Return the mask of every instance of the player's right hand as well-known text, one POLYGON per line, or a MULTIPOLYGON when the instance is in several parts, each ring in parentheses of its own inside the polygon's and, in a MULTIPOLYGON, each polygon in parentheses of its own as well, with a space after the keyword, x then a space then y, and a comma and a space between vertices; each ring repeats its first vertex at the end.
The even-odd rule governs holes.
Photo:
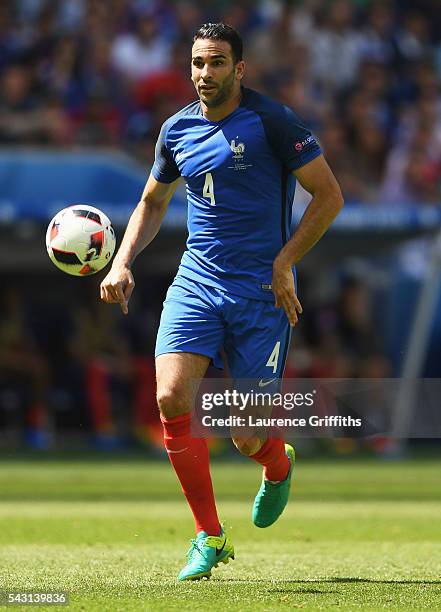
POLYGON ((122 311, 126 316, 128 313, 128 303, 135 286, 134 278, 130 269, 123 265, 116 265, 118 266, 113 266, 101 283, 100 288, 100 295, 102 300, 107 303, 119 303, 122 311))

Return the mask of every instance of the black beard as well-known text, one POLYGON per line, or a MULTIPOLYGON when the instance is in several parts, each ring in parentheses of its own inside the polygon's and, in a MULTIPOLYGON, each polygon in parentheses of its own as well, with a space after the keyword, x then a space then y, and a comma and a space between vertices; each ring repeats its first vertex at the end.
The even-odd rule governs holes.
POLYGON ((209 100, 203 100, 204 104, 209 108, 214 108, 224 103, 230 96, 233 89, 234 83, 234 70, 225 81, 222 87, 219 91, 217 95, 213 98, 209 100))

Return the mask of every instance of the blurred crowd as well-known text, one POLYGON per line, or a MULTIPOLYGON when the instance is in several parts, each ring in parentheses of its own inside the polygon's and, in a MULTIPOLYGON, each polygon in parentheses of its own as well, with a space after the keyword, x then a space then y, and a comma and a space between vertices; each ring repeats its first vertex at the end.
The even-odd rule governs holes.
POLYGON ((43 281, 47 291, 39 295, 35 288, 42 281, 30 276, 25 289, 20 279, 9 279, 0 299, 0 448, 25 441, 31 447, 44 448, 52 446, 54 431, 72 433, 81 438, 88 437, 97 447, 112 448, 123 443, 162 443, 162 435, 156 401, 156 389, 154 363, 154 341, 160 313, 160 302, 145 304, 141 295, 133 300, 130 317, 123 317, 117 307, 110 307, 99 300, 99 283, 94 279, 84 279, 73 295, 64 278, 55 285, 48 280, 43 281))
MULTIPOLYGON (((438 0, 240 0, 209 0, 199 3, 187 0, 5 0, 0 3, 0 147, 20 146, 55 147, 96 146, 123 149, 147 167, 152 163, 156 139, 163 120, 196 97, 190 77, 190 51, 193 34, 204 21, 226 21, 243 34, 247 67, 244 85, 260 90, 292 107, 316 134, 341 185, 346 201, 369 204, 399 204, 439 205, 441 198, 441 16, 438 0)), ((155 279, 155 293, 138 290, 132 299, 130 318, 99 302, 95 279, 83 279, 74 296, 63 275, 50 295, 40 292, 36 275, 26 279, 4 279, 0 303, 0 448, 7 431, 25 435, 29 446, 49 448, 54 431, 87 432, 98 446, 111 447, 126 441, 162 445, 155 395, 153 347, 163 297, 171 278, 155 279)), ((382 323, 373 307, 374 291, 364 279, 348 276, 341 279, 335 292, 320 298, 308 291, 308 279, 301 279, 304 314, 295 334, 285 373, 289 377, 384 378, 396 374, 383 345, 382 323)))
POLYGON ((243 34, 247 67, 245 84, 267 93, 293 107, 317 135, 340 182, 347 202, 437 205, 441 198, 441 13, 438 0, 240 0, 208 0, 202 4, 189 0, 4 0, 0 5, 0 145, 107 146, 123 148, 147 167, 152 161, 154 143, 163 120, 196 97, 189 75, 191 38, 202 22, 222 20, 237 28, 243 34))
MULTIPOLYGON (((55 433, 82 443, 88 438, 95 447, 106 449, 124 448, 139 445, 162 449, 162 432, 155 394, 154 346, 161 308, 161 302, 172 279, 167 277, 154 278, 155 292, 149 291, 152 279, 139 278, 138 287, 131 300, 129 317, 124 317, 117 306, 110 306, 97 299, 99 282, 94 277, 81 280, 73 294, 69 279, 62 277, 55 285, 48 280, 32 276, 24 283, 19 278, 6 278, 0 301, 0 449, 24 443, 35 448, 51 448, 55 433), (42 285, 48 288, 43 294, 36 289, 42 285)), ((308 282, 302 278, 304 315, 295 330, 285 373, 286 377, 315 378, 384 378, 392 375, 392 367, 385 355, 381 327, 376 320, 373 292, 364 279, 349 275, 341 278, 334 294, 318 300, 309 295, 308 282)), ((212 378, 222 376, 222 371, 211 367, 207 375, 212 378)))

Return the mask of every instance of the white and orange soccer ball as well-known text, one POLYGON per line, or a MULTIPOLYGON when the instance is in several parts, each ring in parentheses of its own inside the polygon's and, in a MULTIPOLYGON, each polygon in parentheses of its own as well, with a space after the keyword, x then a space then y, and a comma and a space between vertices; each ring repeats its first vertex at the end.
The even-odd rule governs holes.
POLYGON ((75 276, 84 276, 93 274, 103 269, 112 258, 116 244, 115 233, 112 227, 110 219, 101 211, 93 206, 82 204, 76 204, 63 209, 56 214, 49 224, 46 235, 46 245, 49 256, 53 263, 62 271, 75 276))

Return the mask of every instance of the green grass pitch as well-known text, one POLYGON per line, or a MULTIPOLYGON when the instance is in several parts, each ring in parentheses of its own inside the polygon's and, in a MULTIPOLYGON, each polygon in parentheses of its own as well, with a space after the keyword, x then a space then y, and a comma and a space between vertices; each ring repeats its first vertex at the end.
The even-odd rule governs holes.
MULTIPOLYGON (((257 466, 248 462, 213 464, 213 474, 220 514, 230 529, 236 549, 236 560, 214 571, 212 580, 193 583, 177 583, 176 576, 184 562, 189 538, 193 537, 191 516, 181 497, 172 470, 166 462, 104 459, 85 461, 2 461, 0 471, 0 591, 69 591, 70 606, 37 609, 100 611, 184 610, 238 611, 283 610, 441 610, 441 461, 426 460, 391 463, 343 459, 336 461, 298 461, 290 504, 281 519, 272 527, 262 531, 253 526, 250 519, 252 500, 261 480, 257 466)), ((9 606, 8 610, 30 610, 30 606, 9 606)))

